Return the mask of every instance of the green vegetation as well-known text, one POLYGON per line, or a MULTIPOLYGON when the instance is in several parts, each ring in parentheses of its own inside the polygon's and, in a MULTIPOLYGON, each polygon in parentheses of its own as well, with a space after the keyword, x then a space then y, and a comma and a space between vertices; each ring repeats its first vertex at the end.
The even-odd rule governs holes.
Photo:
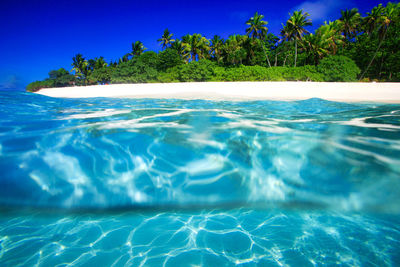
POLYGON ((375 7, 363 17, 356 8, 341 11, 339 19, 332 22, 326 22, 310 34, 307 29, 312 23, 307 12, 299 11, 293 12, 282 27, 279 37, 268 32, 268 22, 263 20, 264 16, 256 12, 246 23, 245 35, 236 34, 224 39, 216 35, 210 40, 198 33, 188 34, 179 39, 173 39, 173 35, 167 28, 158 40, 162 48, 160 52, 147 51, 142 42, 138 41, 132 43, 132 51, 122 56, 118 61, 108 63, 101 57, 87 60, 80 53, 73 57, 71 72, 64 69, 49 71, 49 78, 29 84, 26 90, 32 92, 43 88, 82 85, 117 83, 220 81, 341 81, 345 82, 361 80, 400 81, 400 3, 389 3, 385 6, 379 5, 375 7))
POLYGON ((357 76, 360 72, 360 70, 353 60, 347 57, 343 56, 328 56, 321 60, 320 64, 317 66, 318 72, 322 74, 325 81, 334 82, 342 81, 347 82, 353 82, 357 80, 357 76))
POLYGON ((34 92, 44 88, 50 88, 54 87, 54 86, 53 82, 47 79, 46 80, 40 81, 36 81, 31 83, 27 85, 26 90, 26 91, 30 92, 34 92))
POLYGON ((158 62, 158 55, 154 52, 150 51, 136 56, 132 59, 126 62, 123 62, 117 65, 114 70, 111 77, 111 81, 114 83, 134 83, 155 82, 158 74, 157 68, 158 62))
POLYGON ((306 18, 310 15, 306 11, 304 14, 302 10, 299 11, 295 11, 287 21, 281 32, 281 34, 284 38, 285 39, 289 41, 294 41, 295 47, 294 67, 296 67, 297 59, 298 45, 297 47, 298 42, 301 42, 304 34, 308 33, 308 31, 304 28, 307 26, 311 26, 312 24, 311 20, 306 18))
POLYGON ((239 67, 221 68, 215 68, 215 78, 212 80, 219 81, 324 81, 323 77, 317 70, 315 66, 303 66, 294 68, 292 67, 278 67, 268 68, 260 66, 245 66, 243 65, 239 67))
POLYGON ((26 90, 30 92, 34 92, 38 90, 43 88, 62 87, 70 86, 74 85, 75 81, 76 81, 75 77, 66 70, 62 68, 58 69, 60 70, 54 70, 49 72, 49 78, 46 79, 42 81, 36 81, 29 84, 26 88, 26 90))

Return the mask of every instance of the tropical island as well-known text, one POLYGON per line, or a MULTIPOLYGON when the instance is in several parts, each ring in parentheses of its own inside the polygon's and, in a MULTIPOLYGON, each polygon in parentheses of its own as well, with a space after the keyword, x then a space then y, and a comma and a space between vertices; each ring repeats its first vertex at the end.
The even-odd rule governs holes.
POLYGON ((303 81, 326 82, 350 82, 361 81, 396 82, 400 81, 400 4, 389 2, 385 7, 381 3, 363 16, 356 9, 342 10, 339 19, 325 23, 311 33, 306 29, 313 24, 307 12, 301 10, 293 12, 283 25, 279 36, 269 33, 264 16, 256 12, 246 23, 245 34, 230 35, 226 40, 216 35, 210 40, 198 33, 184 35, 181 39, 175 39, 173 34, 167 28, 158 40, 163 49, 159 52, 147 51, 142 41, 132 42, 132 51, 122 56, 119 60, 107 62, 102 56, 87 60, 81 53, 73 56, 71 72, 63 68, 50 71, 47 79, 30 83, 26 88, 27 91, 34 92, 44 88, 110 84, 155 83, 198 82, 211 81, 303 81))

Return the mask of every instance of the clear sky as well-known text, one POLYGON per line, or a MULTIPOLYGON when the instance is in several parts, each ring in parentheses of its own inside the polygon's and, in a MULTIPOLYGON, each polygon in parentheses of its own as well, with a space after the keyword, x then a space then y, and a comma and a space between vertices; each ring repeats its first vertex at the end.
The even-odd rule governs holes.
POLYGON ((276 1, 258 0, 228 0, 224 1, 214 0, 192 1, 166 0, 162 1, 110 0, 87 1, 83 0, 0 0, 0 88, 22 88, 29 82, 46 78, 49 71, 62 67, 70 71, 73 56, 80 52, 87 58, 104 56, 107 61, 116 60, 131 51, 131 43, 137 40, 142 41, 149 50, 157 51, 161 48, 156 40, 162 35, 164 29, 168 28, 178 39, 186 34, 200 33, 209 38, 216 34, 226 38, 232 34, 245 34, 245 22, 257 11, 265 16, 264 20, 268 21, 269 32, 278 35, 282 24, 289 18, 288 13, 301 8, 310 13, 314 26, 308 30, 316 28, 326 20, 334 20, 340 17, 340 9, 357 7, 363 15, 373 7, 381 3, 385 4, 390 1, 356 0, 312 0, 308 1, 294 0, 280 0, 276 1))

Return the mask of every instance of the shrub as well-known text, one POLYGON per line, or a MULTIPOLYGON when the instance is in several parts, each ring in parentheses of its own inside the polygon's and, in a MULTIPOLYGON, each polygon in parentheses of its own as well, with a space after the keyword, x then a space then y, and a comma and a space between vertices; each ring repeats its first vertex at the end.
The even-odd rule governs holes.
POLYGON ((118 65, 112 73, 111 80, 112 83, 136 83, 153 82, 157 80, 158 73, 156 69, 150 65, 157 64, 153 60, 152 56, 147 56, 143 59, 134 59, 127 62, 124 62, 118 65))
POLYGON ((229 81, 227 77, 227 72, 225 68, 224 67, 216 66, 213 71, 214 73, 213 78, 212 76, 211 81, 229 81))
POLYGON ((360 72, 360 70, 357 66, 353 60, 345 56, 339 56, 329 56, 322 59, 320 63, 317 67, 318 72, 322 74, 325 81, 336 82, 347 82, 356 81, 357 76, 360 72))
POLYGON ((170 68, 165 72, 160 72, 158 75, 157 80, 162 83, 168 83, 175 82, 179 82, 179 68, 177 67, 173 67, 175 68, 170 68))
POLYGON ((72 86, 75 81, 75 76, 71 74, 66 70, 63 68, 59 68, 61 69, 50 71, 48 75, 49 75, 49 80, 53 81, 53 86, 55 87, 59 87, 72 86))
POLYGON ((99 83, 103 84, 106 83, 110 83, 110 82, 112 78, 112 74, 114 70, 114 67, 112 67, 106 66, 108 67, 103 67, 98 69, 94 69, 92 73, 88 76, 89 83, 99 83))
POLYGON ((40 81, 36 81, 31 83, 26 86, 26 91, 31 92, 35 92, 41 89, 45 88, 49 88, 54 87, 54 82, 52 80, 46 79, 47 80, 40 81))
POLYGON ((273 68, 258 66, 242 66, 237 67, 227 68, 218 67, 214 69, 215 77, 211 80, 218 81, 323 81, 323 77, 317 70, 314 66, 307 66, 292 68, 294 67, 271 67, 273 68))
POLYGON ((215 71, 215 78, 212 80, 219 81, 241 81, 250 80, 251 76, 250 72, 243 66, 242 66, 237 67, 225 68, 220 67, 216 68, 215 71))
POLYGON ((211 81, 214 75, 214 68, 217 67, 215 63, 208 60, 201 60, 199 61, 194 61, 188 64, 178 66, 178 75, 179 80, 183 82, 204 81, 211 81))
POLYGON ((160 71, 164 71, 170 68, 172 68, 183 64, 183 62, 180 56, 176 50, 169 48, 166 49, 158 54, 158 64, 157 69, 160 71))
POLYGON ((136 63, 141 63, 149 67, 156 69, 158 65, 158 55, 156 52, 152 51, 147 51, 149 52, 145 52, 139 56, 134 57, 132 60, 136 63))
POLYGON ((266 68, 264 77, 263 81, 285 81, 284 74, 284 73, 287 68, 288 67, 272 67, 270 68, 266 68))
POLYGON ((267 73, 265 72, 266 68, 259 66, 245 66, 241 65, 237 67, 224 68, 226 69, 220 67, 216 68, 215 73, 216 74, 215 79, 217 81, 249 81, 264 80, 268 79, 266 77, 267 73))
POLYGON ((366 77, 362 79, 361 78, 360 82, 371 82, 370 78, 366 77))
POLYGON ((324 81, 324 76, 319 72, 318 71, 316 67, 312 65, 304 65, 306 66, 294 67, 287 67, 283 69, 283 76, 285 80, 290 81, 313 81, 320 82, 324 81))

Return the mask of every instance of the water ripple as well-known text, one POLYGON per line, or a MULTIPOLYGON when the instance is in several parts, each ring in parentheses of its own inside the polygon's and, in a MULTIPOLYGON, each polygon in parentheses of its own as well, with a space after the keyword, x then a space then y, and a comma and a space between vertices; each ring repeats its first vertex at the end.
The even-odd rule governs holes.
POLYGON ((345 211, 400 212, 400 160, 399 105, 357 104, 336 103, 317 99, 293 102, 265 101, 243 102, 220 102, 210 101, 106 99, 62 100, 22 94, 17 105, 9 106, 16 100, 6 95, 0 103, 0 165, 3 174, 0 180, 0 205, 6 206, 60 208, 177 207, 217 207, 232 206, 325 209, 345 211))

